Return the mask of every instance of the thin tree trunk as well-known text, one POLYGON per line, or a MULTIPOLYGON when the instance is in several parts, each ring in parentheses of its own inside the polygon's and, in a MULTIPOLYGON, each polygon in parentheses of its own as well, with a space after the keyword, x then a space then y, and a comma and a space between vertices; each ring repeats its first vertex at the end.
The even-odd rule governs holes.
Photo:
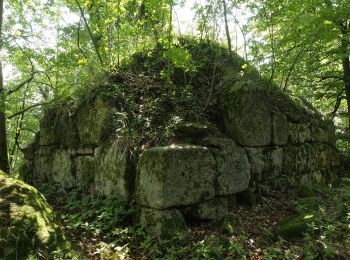
MULTIPOLYGON (((7 140, 6 125, 5 104, 5 91, 3 81, 3 79, 2 58, 0 56, 0 170, 9 173, 9 166, 8 155, 7 140)), ((1 52, 3 46, 2 37, 3 14, 3 7, 4 1, 0 0, 0 50, 1 52)))
POLYGON ((98 45, 96 41, 89 25, 85 16, 84 10, 83 9, 79 1, 80 0, 76 0, 76 4, 77 4, 85 25, 87 29, 91 40, 95 49, 95 51, 99 60, 100 63, 103 67, 104 63, 102 57, 99 50, 98 45))
POLYGON ((230 52, 232 51, 232 47, 230 34, 229 29, 227 15, 227 11, 226 0, 222 0, 223 7, 224 13, 225 28, 227 40, 228 48, 230 52))
POLYGON ((343 54, 342 59, 343 76, 344 86, 347 104, 348 116, 348 127, 347 132, 350 133, 350 60, 348 50, 349 45, 350 45, 348 37, 350 28, 350 20, 346 20, 341 28, 342 28, 342 40, 341 45, 343 54))

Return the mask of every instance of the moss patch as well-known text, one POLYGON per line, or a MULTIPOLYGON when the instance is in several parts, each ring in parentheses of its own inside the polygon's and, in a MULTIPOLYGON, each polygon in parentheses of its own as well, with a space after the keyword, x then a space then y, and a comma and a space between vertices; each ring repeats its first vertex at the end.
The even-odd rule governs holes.
POLYGON ((293 216, 287 219, 281 223, 276 227, 277 234, 283 238, 287 239, 295 237, 301 237, 303 233, 307 231, 308 225, 312 223, 315 219, 317 215, 316 211, 311 213, 307 213, 293 216))
POLYGON ((23 182, 7 176, 0 170, 0 259, 26 259, 30 256, 52 256, 59 253, 62 256, 74 258, 70 246, 61 230, 54 213, 47 203, 43 195, 34 188, 28 185, 23 182))

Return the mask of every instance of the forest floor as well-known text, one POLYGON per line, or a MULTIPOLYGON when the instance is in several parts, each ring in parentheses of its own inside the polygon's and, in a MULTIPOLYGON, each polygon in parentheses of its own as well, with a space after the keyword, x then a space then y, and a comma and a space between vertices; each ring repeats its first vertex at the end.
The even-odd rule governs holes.
POLYGON ((66 197, 62 200, 51 200, 52 205, 62 220, 63 227, 67 235, 73 243, 77 245, 82 253, 88 259, 250 259, 254 260, 263 259, 350 259, 350 241, 349 214, 350 184, 338 188, 326 187, 318 187, 313 194, 301 197, 295 192, 272 192, 268 198, 262 197, 255 205, 251 206, 237 204, 230 212, 228 218, 231 222, 225 224, 221 223, 192 223, 189 235, 185 237, 175 237, 170 241, 159 241, 145 234, 142 228, 134 224, 133 212, 124 205, 119 204, 113 199, 104 199, 88 198, 78 199, 75 195, 66 197), (292 236, 285 238, 276 235, 276 230, 281 222, 296 214, 317 211, 317 217, 292 236))

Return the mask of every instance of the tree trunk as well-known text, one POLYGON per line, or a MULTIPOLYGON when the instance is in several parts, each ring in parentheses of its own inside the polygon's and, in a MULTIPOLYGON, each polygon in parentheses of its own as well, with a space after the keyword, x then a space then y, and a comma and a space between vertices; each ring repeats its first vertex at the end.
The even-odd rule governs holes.
MULTIPOLYGON (((0 170, 9 173, 9 165, 8 156, 7 141, 6 126, 5 105, 5 94, 3 80, 2 57, 0 60, 0 170)), ((0 0, 0 50, 2 50, 3 44, 2 39, 2 35, 3 13, 3 0, 0 0)))
POLYGON ((348 127, 347 132, 350 133, 350 61, 348 47, 349 49, 349 41, 348 37, 350 28, 350 23, 349 25, 350 20, 346 20, 341 28, 342 28, 342 40, 341 44, 342 52, 342 59, 343 77, 345 93, 346 94, 348 118, 348 127))
POLYGON ((227 15, 227 11, 226 0, 222 0, 224 15, 225 25, 225 29, 227 38, 227 42, 229 50, 230 52, 232 49, 232 47, 230 34, 229 29, 227 15))

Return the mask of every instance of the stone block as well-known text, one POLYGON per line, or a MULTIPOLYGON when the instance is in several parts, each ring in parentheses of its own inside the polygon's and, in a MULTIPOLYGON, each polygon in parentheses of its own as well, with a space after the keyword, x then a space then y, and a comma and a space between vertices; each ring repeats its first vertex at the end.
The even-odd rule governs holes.
POLYGON ((250 86, 234 86, 228 94, 225 101, 224 122, 225 130, 229 137, 236 141, 239 145, 246 146, 265 146, 271 144, 272 116, 272 101, 267 91, 263 89, 250 86))
POLYGON ((185 145, 172 145, 165 147, 156 147, 145 150, 142 154, 138 163, 138 169, 136 181, 136 200, 138 204, 157 209, 163 209, 178 206, 185 206, 198 203, 214 197, 215 193, 215 185, 214 181, 216 173, 215 170, 215 161, 208 148, 204 147, 184 144, 185 145))
POLYGON ((227 195, 237 193, 242 191, 248 188, 249 183, 250 179, 250 166, 247 155, 244 149, 236 145, 234 141, 230 139, 226 138, 209 138, 204 140, 204 144, 210 149, 213 155, 216 162, 217 170, 217 175, 216 179, 217 187, 216 191, 217 195, 227 195))

